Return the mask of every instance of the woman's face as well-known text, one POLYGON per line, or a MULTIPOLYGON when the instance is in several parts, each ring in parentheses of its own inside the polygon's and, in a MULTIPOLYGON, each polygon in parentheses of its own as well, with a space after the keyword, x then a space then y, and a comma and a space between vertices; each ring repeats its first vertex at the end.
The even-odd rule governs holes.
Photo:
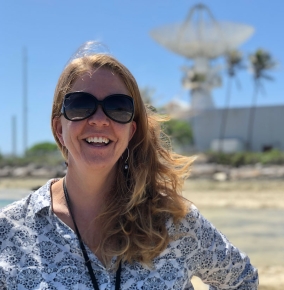
MULTIPOLYGON (((136 123, 133 121, 126 124, 117 123, 106 116, 99 105, 97 111, 91 116, 84 120, 74 122, 68 120, 63 116, 54 119, 53 124, 55 127, 57 135, 62 145, 66 147, 68 151, 68 161, 69 167, 74 166, 85 166, 100 170, 105 169, 109 171, 113 169, 117 161, 122 155, 127 147, 129 142, 136 130, 136 123)), ((70 92, 81 91, 89 93, 95 96, 98 100, 102 100, 107 96, 114 94, 122 94, 131 95, 120 78, 109 70, 104 68, 100 68, 94 72, 89 72, 84 74, 76 80, 70 92)))

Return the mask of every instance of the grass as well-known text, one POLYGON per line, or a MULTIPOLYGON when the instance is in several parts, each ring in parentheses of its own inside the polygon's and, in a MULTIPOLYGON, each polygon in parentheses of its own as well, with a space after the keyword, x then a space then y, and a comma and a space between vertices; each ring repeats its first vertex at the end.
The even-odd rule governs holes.
POLYGON ((229 165, 234 167, 238 167, 246 165, 253 165, 257 164, 268 165, 284 165, 284 152, 277 150, 273 150, 265 152, 242 152, 232 153, 208 152, 206 156, 209 163, 216 163, 225 165, 229 165))

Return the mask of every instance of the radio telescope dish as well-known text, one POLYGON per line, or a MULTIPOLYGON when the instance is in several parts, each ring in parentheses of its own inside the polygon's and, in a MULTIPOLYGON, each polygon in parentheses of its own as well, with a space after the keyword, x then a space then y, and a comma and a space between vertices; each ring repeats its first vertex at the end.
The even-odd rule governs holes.
POLYGON ((194 64, 190 67, 188 66, 183 68, 184 76, 182 80, 183 86, 191 90, 191 108, 197 112, 202 110, 214 108, 214 103, 211 96, 211 91, 213 88, 221 85, 220 69, 212 65, 211 60, 225 55, 231 51, 236 50, 238 46, 248 39, 254 33, 254 28, 248 25, 228 22, 220 22, 216 21, 211 12, 204 4, 197 4, 189 12, 184 22, 166 25, 152 30, 150 34, 154 40, 171 51, 192 60, 194 64))
POLYGON ((171 51, 191 59, 202 57, 213 59, 218 57, 224 54, 228 51, 235 49, 252 35, 254 31, 253 27, 247 25, 228 22, 217 22, 207 7, 202 4, 198 4, 191 9, 185 21, 181 23, 166 25, 162 27, 152 30, 150 34, 154 40, 171 51))

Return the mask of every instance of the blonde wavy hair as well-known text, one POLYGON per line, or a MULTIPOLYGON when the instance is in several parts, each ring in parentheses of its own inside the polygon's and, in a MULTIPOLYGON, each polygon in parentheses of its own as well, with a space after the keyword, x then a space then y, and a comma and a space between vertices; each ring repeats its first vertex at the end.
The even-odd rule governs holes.
MULTIPOLYGON (((103 261, 107 264, 113 256, 118 256, 117 263, 121 260, 131 263, 135 261, 151 265, 151 261, 165 249, 170 240, 165 221, 170 217, 176 223, 185 216, 189 206, 181 195, 183 183, 189 174, 189 168, 193 158, 178 155, 172 151, 168 139, 161 130, 161 123, 166 120, 146 108, 142 100, 136 80, 126 67, 113 57, 107 54, 94 54, 75 59, 66 66, 59 79, 56 88, 53 103, 51 121, 61 115, 60 111, 65 94, 69 92, 77 78, 87 72, 91 72, 99 68, 105 68, 111 70, 114 74, 118 75, 126 86, 135 103, 135 113, 134 120, 137 125, 136 131, 128 146, 129 150, 129 170, 126 177, 124 170, 124 161, 121 157, 118 161, 118 169, 116 182, 111 193, 111 198, 107 199, 104 211, 99 218, 104 225, 104 231, 98 249, 101 254, 103 261)), ((53 135, 66 161, 68 157, 67 148, 62 146, 56 135, 55 128, 52 127, 53 135)))

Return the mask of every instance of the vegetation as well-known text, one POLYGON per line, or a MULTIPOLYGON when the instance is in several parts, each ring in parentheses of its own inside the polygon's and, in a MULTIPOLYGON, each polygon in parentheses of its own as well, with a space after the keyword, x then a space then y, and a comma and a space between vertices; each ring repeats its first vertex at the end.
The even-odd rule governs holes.
POLYGON ((216 163, 225 165, 229 165, 234 167, 238 167, 246 165, 253 165, 257 164, 266 165, 284 165, 284 152, 277 150, 273 150, 265 152, 243 152, 233 153, 227 154, 229 153, 215 152, 207 152, 208 161, 211 163, 216 163))
POLYGON ((58 148, 56 144, 55 143, 47 142, 41 142, 43 143, 38 143, 29 148, 26 152, 26 155, 30 156, 37 155, 39 156, 43 154, 55 153, 58 152, 58 148))
POLYGON ((236 76, 238 70, 244 69, 245 67, 243 63, 243 58, 241 52, 237 50, 232 50, 227 52, 225 56, 226 62, 226 68, 227 66, 226 72, 228 77, 227 90, 225 104, 225 108, 222 113, 221 120, 220 132, 219 139, 221 140, 219 148, 219 151, 222 152, 223 150, 223 142, 222 142, 226 133, 226 128, 229 111, 230 104, 231 100, 231 91, 233 79, 235 79, 238 86, 240 89, 240 85, 236 76))
POLYGON ((41 142, 43 143, 38 143, 29 148, 24 156, 4 156, 0 157, 0 167, 7 166, 25 166, 32 163, 36 165, 56 166, 64 162, 60 152, 56 144, 48 142, 41 142))
POLYGON ((249 58, 253 74, 254 84, 254 91, 252 99, 252 105, 250 111, 249 122, 248 127, 247 146, 247 150, 250 151, 252 147, 253 137, 254 130, 253 130, 255 119, 255 111, 257 103, 259 92, 264 90, 263 81, 266 80, 274 80, 267 72, 275 68, 276 64, 272 57, 270 53, 259 48, 255 53, 250 55, 249 58))
MULTIPOLYGON (((240 152, 236 153, 210 152, 206 152, 208 163, 215 163, 237 167, 248 165, 262 164, 263 165, 284 165, 284 152, 277 150, 273 150, 265 152, 240 152)), ((41 166, 43 165, 48 166, 52 166, 61 165, 64 161, 59 150, 57 149, 56 144, 43 142, 35 145, 28 149, 28 154, 22 157, 4 156, 0 157, 0 167, 7 166, 25 166, 32 163, 41 166)), ((170 138, 174 147, 178 147, 180 149, 184 149, 193 142, 192 132, 188 122, 173 119, 164 123, 164 131, 170 138)))
POLYGON ((171 141, 175 151, 177 151, 186 152, 188 147, 192 144, 193 144, 193 135, 191 127, 189 123, 185 121, 181 120, 174 119, 170 119, 170 120, 164 123, 164 125, 163 129, 166 135, 168 135, 171 141))

